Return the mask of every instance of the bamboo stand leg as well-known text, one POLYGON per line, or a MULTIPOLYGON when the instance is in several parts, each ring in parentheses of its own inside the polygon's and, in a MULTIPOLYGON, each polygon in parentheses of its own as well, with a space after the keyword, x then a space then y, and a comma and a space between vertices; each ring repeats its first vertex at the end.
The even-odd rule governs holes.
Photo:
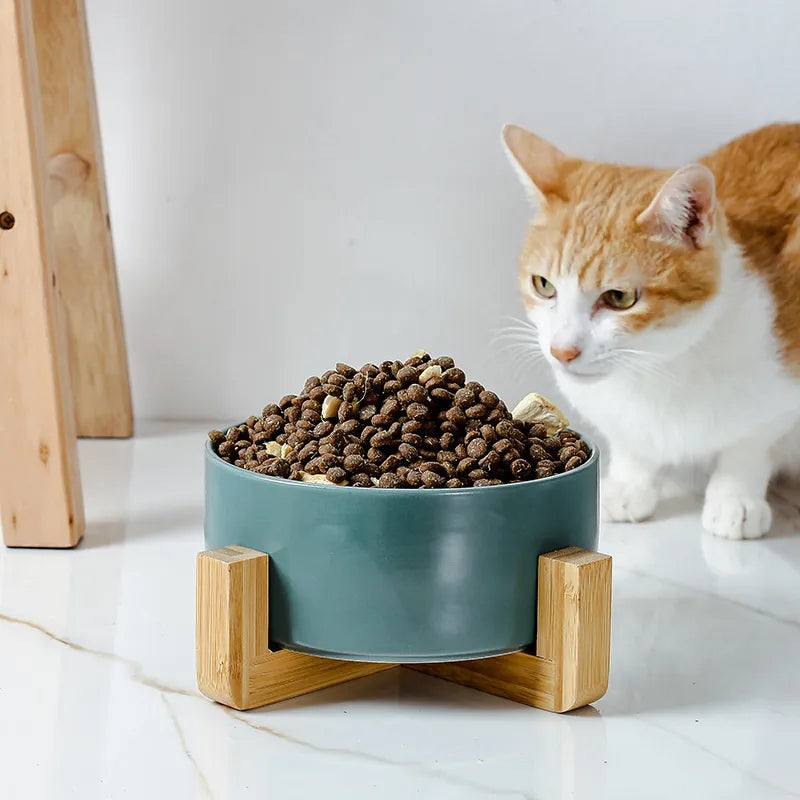
POLYGON ((231 546, 199 554, 197 562, 197 614, 196 621, 197 675, 199 687, 204 694, 220 703, 242 710, 280 701, 390 668, 395 665, 338 661, 285 651, 271 652, 268 647, 268 555, 243 547, 231 546))
MULTIPOLYGON (((426 673, 547 710, 561 712, 577 708, 601 698, 607 688, 610 648, 611 558, 573 547, 539 557, 537 654, 522 653, 457 663, 406 666, 426 673)), ((232 546, 199 554, 197 568, 197 673, 200 690, 213 700, 242 710, 283 700, 396 666, 338 661, 282 651, 268 651, 268 556, 252 549, 232 546)))
POLYGON ((537 640, 535 655, 524 652, 493 658, 447 664, 413 665, 414 669, 526 704, 557 712, 563 712, 584 706, 601 698, 607 689, 610 657, 611 557, 573 547, 540 556, 538 570, 537 640))

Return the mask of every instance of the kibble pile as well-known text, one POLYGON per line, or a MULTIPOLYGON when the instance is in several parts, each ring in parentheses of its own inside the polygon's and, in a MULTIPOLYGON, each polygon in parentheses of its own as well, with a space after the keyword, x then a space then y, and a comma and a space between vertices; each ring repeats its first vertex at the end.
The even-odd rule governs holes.
POLYGON ((450 357, 433 358, 420 352, 406 361, 386 361, 379 365, 366 364, 359 370, 342 363, 318 377, 308 378, 301 394, 284 396, 279 403, 266 405, 260 417, 251 416, 241 425, 209 433, 214 451, 223 459, 239 467, 270 476, 361 487, 402 488, 482 487, 542 478, 579 467, 591 453, 586 443, 568 427, 549 436, 546 424, 515 419, 495 393, 467 378, 450 357))

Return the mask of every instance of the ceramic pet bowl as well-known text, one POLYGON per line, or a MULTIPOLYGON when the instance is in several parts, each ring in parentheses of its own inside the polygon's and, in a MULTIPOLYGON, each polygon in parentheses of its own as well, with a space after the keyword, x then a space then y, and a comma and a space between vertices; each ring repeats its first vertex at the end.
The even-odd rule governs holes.
POLYGON ((353 661, 412 663, 466 660, 516 652, 534 643, 536 632, 538 555, 568 546, 596 550, 598 534, 598 458, 595 448, 585 464, 569 472, 533 481, 481 488, 447 489, 388 489, 329 486, 272 478, 230 465, 206 446, 206 492, 205 545, 209 549, 239 544, 269 554, 269 636, 272 648, 353 661))

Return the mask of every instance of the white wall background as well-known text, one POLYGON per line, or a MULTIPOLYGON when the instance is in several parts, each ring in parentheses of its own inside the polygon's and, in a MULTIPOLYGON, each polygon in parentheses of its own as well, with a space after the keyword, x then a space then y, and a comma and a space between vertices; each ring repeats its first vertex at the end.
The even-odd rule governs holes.
POLYGON ((597 158, 676 165, 751 127, 779 119, 800 119, 800 3, 790 0, 615 0, 383 0, 88 0, 88 12, 136 410, 139 417, 232 419, 246 416, 340 359, 355 363, 405 355, 420 347, 454 355, 466 370, 513 401, 533 387, 550 391, 547 374, 524 368, 490 342, 505 316, 522 314, 515 287, 516 258, 528 212, 522 195, 499 147, 499 129, 506 120, 525 124, 571 153, 597 158))

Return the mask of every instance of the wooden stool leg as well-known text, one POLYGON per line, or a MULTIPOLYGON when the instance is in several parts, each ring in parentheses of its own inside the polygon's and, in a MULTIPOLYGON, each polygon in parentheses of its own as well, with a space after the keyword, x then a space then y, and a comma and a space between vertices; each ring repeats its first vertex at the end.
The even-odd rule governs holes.
POLYGON ((610 655, 611 581, 611 557, 573 547, 540 556, 538 572, 537 654, 520 653, 480 660, 444 664, 414 665, 413 669, 543 709, 561 712, 581 707, 602 697, 607 689, 610 655))
POLYGON ((395 665, 339 661, 284 651, 270 652, 268 644, 268 555, 237 545, 200 553, 197 560, 196 633, 197 679, 200 690, 208 697, 222 704, 242 710, 277 702, 394 667, 395 665))
POLYGON ((3 132, 0 144, 0 376, 3 397, 0 407, 0 503, 5 543, 11 546, 71 547, 81 539, 84 521, 77 462, 74 419, 63 313, 52 249, 52 232, 45 200, 44 145, 32 22, 28 0, 0 0, 0 118, 3 132))
POLYGON ((132 434, 133 422, 127 360, 110 227, 94 87, 83 0, 31 0, 40 80, 54 228, 54 239, 61 289, 66 309, 70 362, 78 435, 96 437, 127 437, 132 434))

